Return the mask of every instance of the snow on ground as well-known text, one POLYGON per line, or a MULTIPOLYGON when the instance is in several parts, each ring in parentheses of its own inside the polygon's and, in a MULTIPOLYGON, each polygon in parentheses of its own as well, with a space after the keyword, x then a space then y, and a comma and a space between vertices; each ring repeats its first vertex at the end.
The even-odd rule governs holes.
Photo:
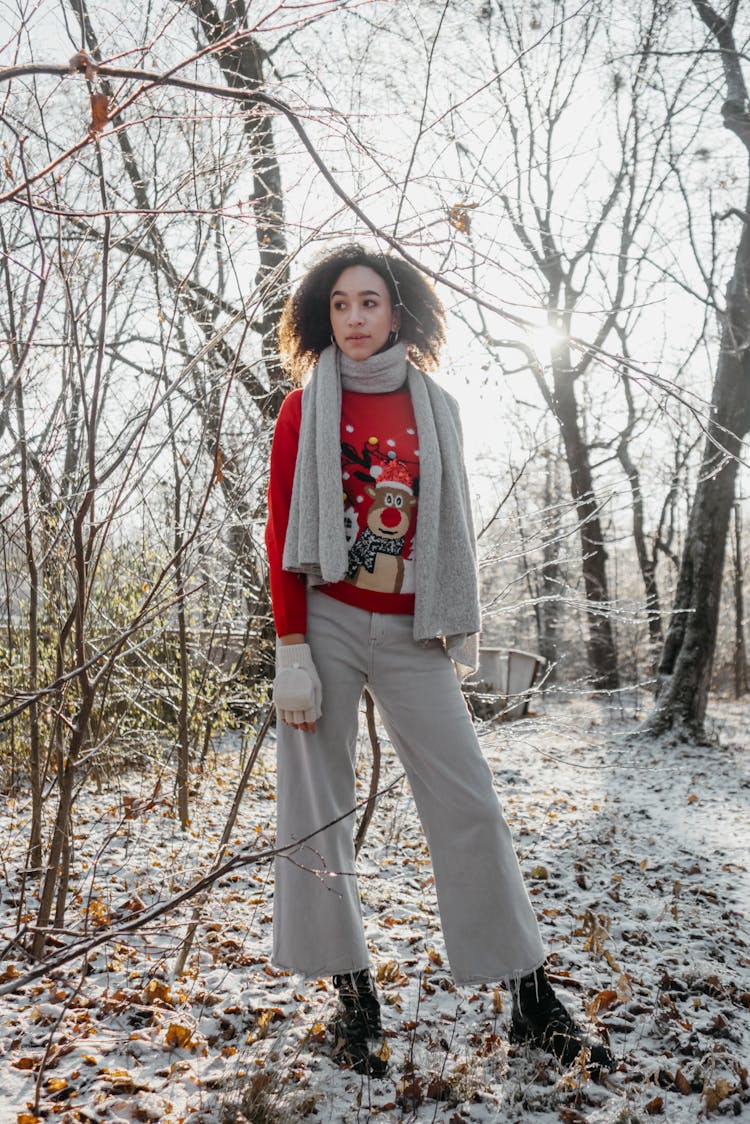
MULTIPOLYGON (((304 981, 270 967, 272 871, 265 860, 233 871, 202 902, 201 919, 183 976, 176 978, 173 965, 195 903, 190 902, 136 933, 108 939, 96 951, 0 1000, 0 1124, 34 1124, 35 1120, 231 1124, 312 1121, 508 1122, 634 1124, 656 1118, 678 1123, 749 1112, 750 994, 748 762, 750 743, 749 705, 716 700, 711 711, 718 742, 699 748, 661 746, 638 739, 633 717, 584 700, 549 704, 525 720, 479 728, 549 950, 551 973, 568 1005, 608 1035, 619 1064, 615 1073, 597 1085, 581 1064, 563 1073, 540 1051, 508 1045, 509 998, 504 988, 453 986, 439 928, 428 855, 409 793, 389 745, 384 747, 384 784, 397 783, 380 801, 360 859, 362 898, 391 1050, 389 1076, 373 1082, 336 1067, 328 1053, 324 1027, 335 1005, 330 980, 304 981)), ((132 771, 80 796, 75 833, 75 882, 63 940, 105 933, 180 890, 211 867, 247 748, 224 745, 199 785, 187 834, 176 827, 167 768, 157 791, 157 772, 132 771)), ((31 966, 12 938, 16 931, 28 809, 22 796, 1 798, 0 831, 3 880, 0 907, 0 986, 20 978, 31 966)), ((246 795, 231 847, 260 855, 273 842, 274 782, 271 733, 246 795)), ((368 757, 363 754, 362 797, 369 783, 368 757)), ((35 901, 22 908, 32 921, 35 901)))

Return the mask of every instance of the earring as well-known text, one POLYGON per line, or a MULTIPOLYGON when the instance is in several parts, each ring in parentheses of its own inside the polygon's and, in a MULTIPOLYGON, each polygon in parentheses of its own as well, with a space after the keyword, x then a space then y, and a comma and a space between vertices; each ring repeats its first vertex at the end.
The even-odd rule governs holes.
POLYGON ((399 332, 398 328, 393 328, 389 335, 389 342, 392 347, 398 342, 399 338, 399 332))

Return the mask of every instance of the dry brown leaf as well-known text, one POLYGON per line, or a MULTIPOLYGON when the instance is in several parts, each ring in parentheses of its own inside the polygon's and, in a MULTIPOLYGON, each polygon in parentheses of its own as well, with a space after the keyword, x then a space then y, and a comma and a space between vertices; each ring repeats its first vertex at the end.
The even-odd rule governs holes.
POLYGON ((89 57, 84 51, 79 51, 70 58, 68 66, 71 72, 77 72, 84 73, 91 64, 89 57))
POLYGON ((397 1102, 401 1107, 409 1109, 414 1109, 421 1105, 424 1099, 421 1082, 417 1076, 405 1076, 396 1083, 397 1102))
POLYGON ((703 1095, 706 1111, 711 1112, 716 1110, 721 1102, 734 1090, 732 1086, 726 1079, 718 1079, 714 1085, 705 1085, 703 1091, 703 1095))
POLYGON ((682 1070, 678 1069, 674 1078, 674 1087, 683 1095, 689 1095, 692 1091, 690 1083, 682 1070))
POLYGON ((176 1023, 171 1023, 167 1029, 165 1037, 165 1042, 168 1048, 190 1048, 192 1041, 192 1031, 189 1027, 176 1023))
POLYGON ((617 990, 610 988, 603 990, 596 994, 587 1007, 587 1011, 589 1015, 594 1015, 603 1010, 609 1010, 621 1001, 617 990))
POLYGON ((171 991, 169 986, 166 982, 153 978, 146 984, 143 990, 142 999, 144 1004, 150 1004, 156 1001, 171 1005, 172 1001, 171 991))
POLYGON ((448 215, 450 225, 462 233, 467 234, 470 232, 471 220, 471 210, 475 209, 478 204, 468 203, 450 205, 448 215))
POLYGON ((96 137, 100 136, 108 121, 109 109, 109 99, 106 93, 100 92, 96 92, 91 94, 91 123, 89 128, 89 132, 92 136, 96 137))
POLYGON ((664 1101, 662 1096, 656 1096, 644 1106, 647 1114, 652 1115, 662 1115, 664 1112, 664 1101))

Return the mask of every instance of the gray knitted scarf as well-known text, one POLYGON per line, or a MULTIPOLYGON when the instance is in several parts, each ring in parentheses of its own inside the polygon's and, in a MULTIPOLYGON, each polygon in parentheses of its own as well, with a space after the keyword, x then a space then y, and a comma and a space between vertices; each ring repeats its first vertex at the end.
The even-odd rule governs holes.
POLYGON ((406 360, 407 345, 401 343, 363 361, 349 360, 334 344, 324 350, 303 392, 301 428, 283 561, 283 569, 308 575, 309 584, 335 583, 346 577, 348 562, 341 475, 340 426, 342 389, 359 393, 382 393, 398 390, 405 382, 412 398, 420 449, 420 492, 415 544, 416 583, 414 637, 420 643, 440 636, 461 673, 477 669, 478 657, 479 612, 475 537, 463 454, 459 410, 454 398, 406 360))

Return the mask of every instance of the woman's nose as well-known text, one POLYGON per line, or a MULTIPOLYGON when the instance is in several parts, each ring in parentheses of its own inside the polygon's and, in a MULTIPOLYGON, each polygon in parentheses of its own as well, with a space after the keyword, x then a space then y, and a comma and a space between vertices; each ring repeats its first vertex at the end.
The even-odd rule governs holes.
POLYGON ((349 310, 348 320, 350 324, 358 324, 362 322, 362 316, 361 309, 357 306, 352 305, 349 310))

